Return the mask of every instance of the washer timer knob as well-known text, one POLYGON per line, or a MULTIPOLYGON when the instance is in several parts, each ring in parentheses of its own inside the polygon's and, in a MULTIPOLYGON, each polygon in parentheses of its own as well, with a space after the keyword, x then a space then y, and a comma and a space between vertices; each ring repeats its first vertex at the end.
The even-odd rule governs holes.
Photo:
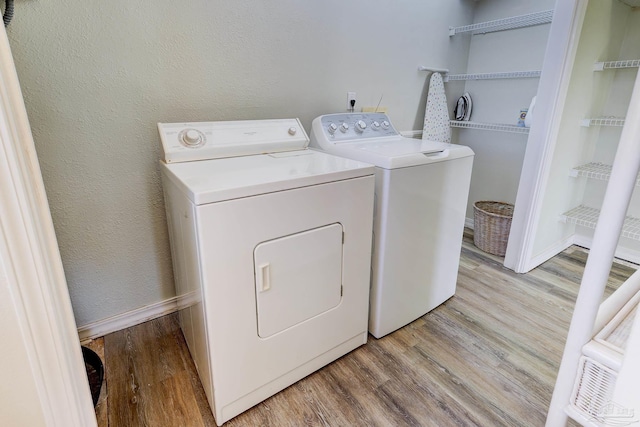
POLYGON ((386 120, 384 120, 381 125, 384 129, 388 129, 390 125, 390 123, 386 120))
POLYGON ((373 121, 372 124, 372 126, 374 130, 378 130, 380 127, 380 123, 377 121, 373 121))
POLYGON ((297 132, 297 128, 295 127, 290 127, 288 130, 289 135, 294 136, 297 132))
POLYGON ((195 129, 185 129, 180 133, 179 138, 182 143, 187 147, 194 148, 204 144, 205 140, 205 136, 199 131, 195 129))
POLYGON ((340 126, 340 131, 344 133, 346 133, 349 129, 349 125, 345 122, 343 122, 340 126))
POLYGON ((355 125, 356 131, 357 131, 361 133, 365 130, 367 126, 365 122, 362 120, 358 120, 355 125))
POLYGON ((334 123, 330 123, 327 130, 328 130, 329 134, 333 135, 337 130, 338 128, 336 124, 334 123))

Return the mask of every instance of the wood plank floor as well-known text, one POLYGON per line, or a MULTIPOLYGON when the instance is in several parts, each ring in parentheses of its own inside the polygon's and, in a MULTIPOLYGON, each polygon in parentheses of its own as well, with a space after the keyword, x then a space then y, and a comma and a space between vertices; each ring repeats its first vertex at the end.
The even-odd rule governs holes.
MULTIPOLYGON (((473 246, 471 233, 466 231, 456 296, 413 323, 379 340, 370 337, 368 343, 251 409, 225 424, 230 427, 255 426, 543 426, 586 256, 580 248, 570 248, 526 275, 518 275, 502 266, 502 259, 483 253, 473 246)), ((214 421, 175 317, 170 315, 104 337, 107 391, 107 416, 101 420, 101 427, 172 426, 215 426, 214 421)), ((635 270, 615 263, 606 294, 610 293, 635 270)))

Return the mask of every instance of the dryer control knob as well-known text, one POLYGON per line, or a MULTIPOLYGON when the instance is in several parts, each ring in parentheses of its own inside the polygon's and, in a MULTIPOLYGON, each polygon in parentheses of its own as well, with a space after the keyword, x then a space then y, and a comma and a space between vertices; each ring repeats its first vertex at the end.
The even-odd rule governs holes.
POLYGON ((336 132, 338 128, 336 124, 334 123, 330 123, 327 129, 329 133, 330 134, 332 135, 336 132))
POLYGON ((355 125, 355 127, 356 131, 361 133, 365 130, 367 126, 365 122, 362 120, 358 120, 355 125))
POLYGON ((340 131, 344 133, 346 133, 349 129, 349 125, 345 122, 343 122, 340 126, 340 131))
POLYGON ((293 127, 291 127, 288 129, 288 133, 293 136, 297 133, 297 128, 293 127))
POLYGON ((373 121, 372 123, 372 127, 374 130, 378 130, 380 127, 380 123, 377 121, 373 121))
POLYGON ((199 146, 203 144, 205 140, 204 135, 199 131, 195 129, 185 129, 180 133, 179 138, 180 140, 185 146, 194 148, 199 146))
POLYGON ((386 120, 384 120, 381 125, 384 129, 388 129, 390 125, 390 123, 386 120))

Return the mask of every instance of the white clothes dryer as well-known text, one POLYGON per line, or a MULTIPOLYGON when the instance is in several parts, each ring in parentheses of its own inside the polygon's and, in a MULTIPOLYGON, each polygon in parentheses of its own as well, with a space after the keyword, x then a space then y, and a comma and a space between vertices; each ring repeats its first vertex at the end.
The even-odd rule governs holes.
POLYGON ((379 113, 333 114, 318 117, 312 122, 311 146, 330 153, 375 165, 376 193, 369 330, 372 335, 379 338, 417 319, 453 296, 455 292, 474 152, 468 147, 403 137, 395 129, 386 115, 379 113))
POLYGON ((306 149, 309 140, 299 121, 295 119, 253 121, 158 124, 164 156, 161 166, 181 326, 218 426, 231 418, 366 342, 374 186, 374 167, 368 164, 306 149))

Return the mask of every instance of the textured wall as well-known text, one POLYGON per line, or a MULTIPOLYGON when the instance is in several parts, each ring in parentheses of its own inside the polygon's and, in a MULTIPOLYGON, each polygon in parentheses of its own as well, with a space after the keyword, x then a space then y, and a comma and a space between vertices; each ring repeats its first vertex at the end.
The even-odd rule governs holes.
POLYGON ((421 129, 426 91, 426 74, 417 71, 418 64, 466 70, 469 39, 463 38, 448 39, 447 26, 471 23, 474 2, 466 0, 421 0, 392 2, 379 0, 254 1, 249 0, 17 1, 15 18, 8 31, 30 118, 78 324, 83 325, 171 297, 174 293, 161 188, 158 171, 159 147, 156 122, 300 117, 307 130, 316 115, 344 110, 347 91, 357 91, 359 105, 376 105, 382 93, 394 124, 402 130, 421 129))

